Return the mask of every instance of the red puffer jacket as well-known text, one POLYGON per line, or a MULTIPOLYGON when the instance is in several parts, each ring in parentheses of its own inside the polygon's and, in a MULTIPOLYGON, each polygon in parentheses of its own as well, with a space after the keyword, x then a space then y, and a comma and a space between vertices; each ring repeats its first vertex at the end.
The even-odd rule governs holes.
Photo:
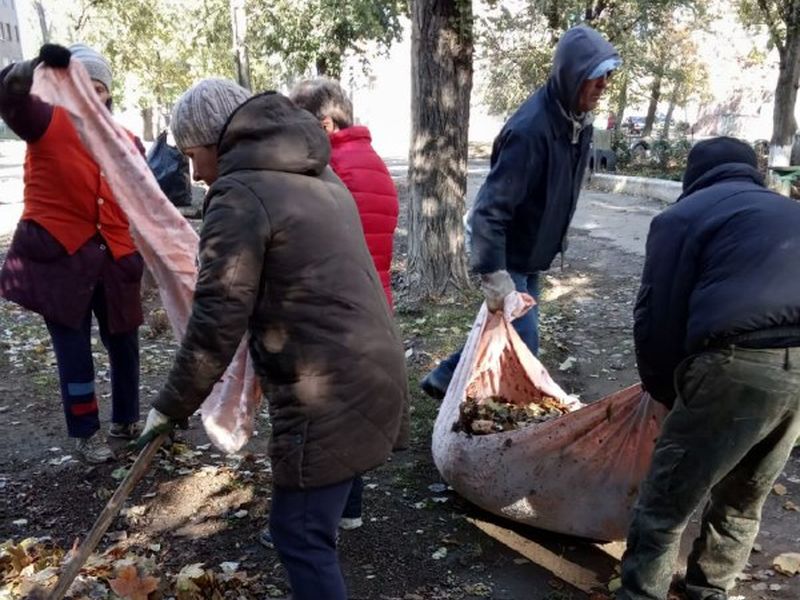
POLYGON ((371 136, 369 130, 362 126, 354 126, 329 134, 332 151, 330 165, 351 193, 356 202, 368 248, 384 288, 389 305, 393 306, 392 302, 390 268, 392 259, 394 231, 397 225, 399 208, 397 192, 386 165, 371 146, 371 136))

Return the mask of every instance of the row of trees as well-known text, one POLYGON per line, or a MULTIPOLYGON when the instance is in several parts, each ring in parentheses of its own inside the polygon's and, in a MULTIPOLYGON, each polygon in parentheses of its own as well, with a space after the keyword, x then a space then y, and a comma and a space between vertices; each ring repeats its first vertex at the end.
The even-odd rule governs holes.
MULTIPOLYGON (((659 103, 666 98, 669 108, 661 134, 667 135, 675 108, 705 94, 706 67, 698 61, 692 35, 715 16, 714 7, 730 11, 730 3, 705 0, 418 0, 323 0, 34 0, 43 41, 87 41, 104 51, 122 77, 115 95, 122 93, 140 108, 147 124, 146 138, 163 125, 172 101, 195 80, 208 75, 230 76, 255 89, 278 87, 310 72, 339 78, 346 55, 364 56, 365 44, 377 42, 378 48, 387 48, 402 35, 402 16, 410 15, 412 44, 412 130, 409 160, 409 288, 418 299, 438 296, 467 285, 461 220, 465 207, 469 118, 474 58, 485 63, 488 78, 482 93, 492 111, 506 115, 547 78, 554 46, 566 28, 585 21, 604 33, 624 55, 624 65, 614 80, 609 103, 619 125, 629 105, 647 99, 649 106, 644 133, 652 132, 659 103)), ((781 64, 775 94, 773 161, 787 160, 797 126, 793 117, 800 71, 800 0, 737 0, 738 14, 745 25, 769 31, 770 48, 777 48, 781 64)))
POLYGON ((127 104, 138 106, 145 120, 145 137, 151 140, 155 130, 164 125, 171 105, 179 94, 200 78, 214 75, 232 78, 253 89, 277 88, 311 71, 338 79, 346 54, 362 52, 367 42, 376 41, 385 49, 402 34, 401 17, 408 8, 401 0, 188 0, 35 0, 33 4, 38 18, 42 40, 62 42, 85 41, 102 51, 110 59, 116 73, 126 75, 115 82, 114 97, 124 97, 127 104))
POLYGON ((701 27, 707 17, 706 2, 694 0, 628 0, 621 2, 596 1, 587 3, 574 0, 535 0, 524 3, 521 11, 513 12, 505 6, 498 6, 483 20, 483 59, 490 68, 486 91, 487 103, 494 112, 502 114, 511 111, 536 87, 544 82, 548 75, 553 47, 564 30, 579 22, 586 22, 603 32, 620 51, 625 60, 612 85, 610 111, 615 115, 617 126, 623 123, 628 105, 648 101, 649 107, 643 133, 650 136, 656 119, 657 106, 665 97, 669 103, 663 134, 668 133, 675 107, 684 105, 705 93, 707 76, 704 64, 699 61, 692 33, 701 27))

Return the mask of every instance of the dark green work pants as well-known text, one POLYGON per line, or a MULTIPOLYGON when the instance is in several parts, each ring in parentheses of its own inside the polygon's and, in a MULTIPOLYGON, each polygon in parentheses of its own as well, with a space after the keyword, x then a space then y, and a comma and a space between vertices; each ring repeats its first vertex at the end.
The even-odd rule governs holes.
POLYGON ((775 481, 781 473, 800 434, 800 348, 780 349, 750 349, 732 346, 727 349, 706 352, 688 359, 677 370, 675 376, 677 400, 665 423, 655 449, 652 465, 636 503, 622 568, 622 588, 617 594, 617 600, 664 600, 675 571, 681 536, 691 516, 704 498, 710 497, 703 515, 701 530, 688 560, 686 581, 688 594, 692 600, 722 597, 733 586, 736 576, 745 566, 759 529, 762 507, 775 481))

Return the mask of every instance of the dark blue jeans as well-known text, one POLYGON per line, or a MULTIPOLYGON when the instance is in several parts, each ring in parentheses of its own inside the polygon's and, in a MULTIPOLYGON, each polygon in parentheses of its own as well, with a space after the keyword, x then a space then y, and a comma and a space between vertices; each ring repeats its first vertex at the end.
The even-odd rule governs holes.
MULTIPOLYGON (((539 346, 538 317, 539 312, 538 303, 539 298, 538 273, 526 274, 510 272, 510 276, 514 282, 517 291, 528 293, 537 301, 537 305, 523 316, 513 321, 514 328, 534 355, 538 355, 539 346)), ((433 372, 433 378, 437 385, 446 388, 451 380, 461 356, 463 347, 442 361, 433 372)))
POLYGON ((342 515, 352 484, 352 479, 339 484, 302 490, 289 490, 274 486, 270 518, 270 530, 274 546, 288 574, 294 600, 347 600, 346 588, 339 564, 336 548, 336 536, 339 520, 342 515))
POLYGON ((362 502, 364 485, 362 477, 359 475, 353 479, 352 485, 344 510, 342 514, 342 518, 354 519, 362 516, 362 502))
POLYGON ((92 312, 97 318, 101 340, 109 355, 112 395, 112 422, 123 424, 136 423, 139 419, 139 356, 138 331, 113 334, 108 331, 105 295, 102 286, 97 285, 90 306, 79 328, 75 329, 46 320, 46 324, 51 337, 58 366, 62 399, 68 432, 71 437, 90 438, 100 427, 97 401, 95 391, 95 377, 91 343, 92 312))

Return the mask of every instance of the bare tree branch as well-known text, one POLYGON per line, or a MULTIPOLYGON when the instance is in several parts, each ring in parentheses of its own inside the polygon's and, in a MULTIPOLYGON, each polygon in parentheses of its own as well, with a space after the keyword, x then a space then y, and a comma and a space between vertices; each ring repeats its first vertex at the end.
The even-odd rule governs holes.
MULTIPOLYGON (((769 0, 757 0, 758 6, 764 18, 773 42, 780 53, 785 52, 785 46, 780 34, 780 31, 770 8, 769 0)), ((791 0, 796 3, 798 0, 791 0)))
POLYGON ((76 34, 81 32, 82 27, 88 20, 90 16, 90 12, 92 8, 105 4, 107 0, 90 0, 87 2, 82 3, 82 9, 75 22, 74 30, 76 34))

